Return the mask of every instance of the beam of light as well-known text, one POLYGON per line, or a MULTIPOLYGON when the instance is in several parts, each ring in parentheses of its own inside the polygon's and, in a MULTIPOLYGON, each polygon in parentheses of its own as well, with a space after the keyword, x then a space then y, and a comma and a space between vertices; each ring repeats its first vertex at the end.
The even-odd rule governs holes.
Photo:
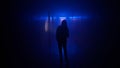
POLYGON ((46 20, 45 23, 45 32, 49 31, 48 30, 48 20, 46 20))

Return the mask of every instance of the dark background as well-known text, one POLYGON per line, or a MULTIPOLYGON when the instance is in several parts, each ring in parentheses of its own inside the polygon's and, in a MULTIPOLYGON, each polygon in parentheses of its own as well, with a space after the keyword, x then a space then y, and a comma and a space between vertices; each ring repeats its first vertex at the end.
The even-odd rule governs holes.
MULTIPOLYGON (((111 1, 113 0, 106 1, 108 0, 100 0, 95 1, 91 0, 69 0, 71 1, 65 0, 66 1, 62 0, 36 0, 12 0, 10 1, 3 2, 2 9, 2 19, 1 23, 3 24, 2 28, 3 30, 3 34, 2 38, 3 42, 3 48, 4 60, 5 67, 10 68, 48 68, 52 67, 53 68, 58 66, 59 65, 54 66, 55 64, 48 61, 49 60, 48 56, 46 59, 46 57, 48 53, 45 55, 40 57, 40 55, 42 55, 45 53, 42 48, 43 45, 48 45, 42 40, 46 40, 43 37, 42 24, 40 27, 40 32, 38 32, 40 35, 37 34, 37 32, 35 24, 34 25, 33 20, 31 24, 27 21, 25 19, 26 15, 31 16, 39 12, 40 13, 47 12, 45 11, 51 10, 51 12, 56 12, 56 10, 60 10, 65 9, 72 10, 78 13, 82 11, 83 12, 85 12, 93 14, 100 17, 101 18, 99 20, 93 19, 90 21, 95 23, 90 24, 90 26, 87 25, 86 28, 87 31, 91 31, 88 37, 88 33, 90 32, 84 33, 83 37, 86 38, 87 41, 81 40, 82 36, 78 36, 76 43, 78 45, 84 44, 87 43, 86 45, 90 45, 91 48, 86 49, 84 53, 85 53, 85 61, 81 63, 81 59, 77 57, 82 54, 77 53, 76 58, 77 61, 76 62, 74 58, 70 60, 75 62, 70 64, 72 65, 73 63, 73 68, 108 68, 106 67, 113 68, 117 68, 117 65, 119 65, 118 58, 119 52, 117 47, 118 37, 118 27, 119 23, 117 21, 118 16, 117 11, 118 8, 117 3, 115 0, 111 1), (35 50, 34 47, 38 47, 38 45, 41 45, 39 51, 40 51, 39 56, 40 59, 35 59, 34 50, 35 50), (81 41, 83 41, 83 43, 77 43, 81 41), (97 22, 101 24, 96 24, 95 22, 97 22)), ((77 30, 79 26, 77 26, 73 29, 76 29, 76 31, 80 31, 78 30, 77 30)), ((45 48, 43 49, 47 51, 47 49, 45 48)), ((54 58, 50 58, 50 59, 54 60, 54 58)), ((47 47, 48 49, 50 48, 48 47, 47 47)))

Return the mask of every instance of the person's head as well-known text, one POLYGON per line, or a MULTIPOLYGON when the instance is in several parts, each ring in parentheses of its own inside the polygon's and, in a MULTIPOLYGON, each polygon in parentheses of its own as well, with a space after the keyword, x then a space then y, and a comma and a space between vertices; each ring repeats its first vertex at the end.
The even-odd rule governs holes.
POLYGON ((67 21, 65 20, 63 20, 61 25, 63 26, 67 26, 67 21))

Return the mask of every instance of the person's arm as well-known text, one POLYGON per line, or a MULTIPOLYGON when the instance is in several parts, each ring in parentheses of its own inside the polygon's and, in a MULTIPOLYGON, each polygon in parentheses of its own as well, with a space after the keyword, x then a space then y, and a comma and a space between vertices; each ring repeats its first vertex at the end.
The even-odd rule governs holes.
POLYGON ((59 26, 56 31, 56 40, 60 39, 59 38, 59 36, 60 26, 59 26))
POLYGON ((67 27, 67 39, 69 36, 69 29, 67 27))
POLYGON ((58 38, 58 29, 57 27, 56 34, 56 41, 58 38))

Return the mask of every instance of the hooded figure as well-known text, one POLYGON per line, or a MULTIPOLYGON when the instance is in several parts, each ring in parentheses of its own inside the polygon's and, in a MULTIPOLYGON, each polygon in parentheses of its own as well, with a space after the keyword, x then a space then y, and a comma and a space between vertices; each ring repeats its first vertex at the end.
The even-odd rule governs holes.
POLYGON ((64 50, 64 55, 66 63, 67 65, 68 63, 67 50, 67 39, 69 36, 69 31, 67 25, 67 21, 65 20, 63 20, 61 25, 59 26, 58 27, 56 31, 56 39, 58 43, 59 53, 60 59, 60 63, 61 65, 63 61, 61 60, 63 60, 62 57, 62 47, 64 50))

